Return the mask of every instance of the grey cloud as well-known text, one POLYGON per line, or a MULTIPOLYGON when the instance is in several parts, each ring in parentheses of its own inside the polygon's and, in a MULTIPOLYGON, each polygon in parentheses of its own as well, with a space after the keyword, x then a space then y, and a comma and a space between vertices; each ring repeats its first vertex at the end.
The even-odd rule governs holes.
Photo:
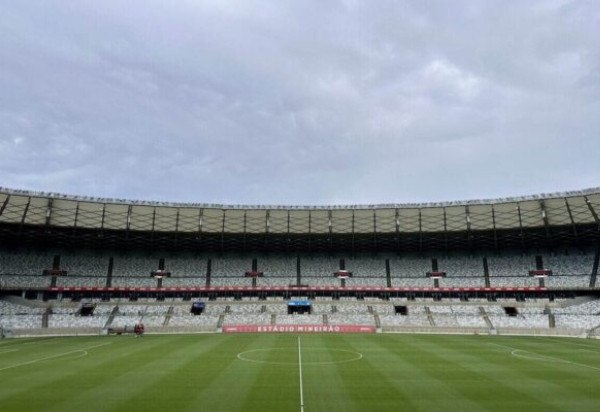
POLYGON ((0 60, 0 148, 8 159, 0 165, 3 186, 89 195, 164 200, 242 203, 368 203, 463 199, 566 190, 598 185, 598 167, 584 159, 599 151, 600 87, 600 6, 594 1, 482 2, 372 2, 180 2, 175 4, 153 1, 99 4, 93 1, 54 5, 24 1, 0 5, 0 60))

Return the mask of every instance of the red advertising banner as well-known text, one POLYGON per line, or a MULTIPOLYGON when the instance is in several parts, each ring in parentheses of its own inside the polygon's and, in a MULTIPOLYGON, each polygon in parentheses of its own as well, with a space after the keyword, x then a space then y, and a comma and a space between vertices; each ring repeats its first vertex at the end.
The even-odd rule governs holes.
POLYGON ((376 333, 376 327, 367 325, 225 325, 221 328, 223 333, 376 333))
POLYGON ((225 286, 209 287, 164 287, 160 288, 154 287, 93 287, 79 286, 61 287, 32 287, 27 289, 38 290, 48 290, 54 292, 80 292, 84 291, 105 292, 109 291, 142 292, 158 291, 165 292, 246 292, 269 291, 279 292, 284 291, 304 292, 317 291, 315 292, 323 291, 327 292, 338 291, 351 292, 355 291, 374 292, 436 292, 440 291, 449 292, 466 292, 483 291, 488 292, 515 291, 544 292, 548 290, 546 287, 446 287, 439 288, 429 287, 368 287, 362 286, 342 287, 297 287, 291 288, 283 286, 261 287, 229 287, 225 286))

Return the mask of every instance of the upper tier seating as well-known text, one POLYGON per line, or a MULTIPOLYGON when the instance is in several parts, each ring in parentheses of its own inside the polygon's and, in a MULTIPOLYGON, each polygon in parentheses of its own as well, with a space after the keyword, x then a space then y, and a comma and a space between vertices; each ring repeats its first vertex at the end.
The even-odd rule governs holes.
POLYGON ((261 257, 257 259, 258 270, 263 272, 264 276, 268 278, 271 277, 282 277, 295 278, 297 273, 296 266, 296 257, 282 256, 280 257, 274 256, 272 257, 261 257))
POLYGON ((227 257, 214 257, 212 260, 212 276, 219 277, 237 277, 244 276, 245 272, 250 271, 252 267, 252 258, 241 258, 234 256, 229 256, 227 257))
MULTIPOLYGON (((166 269, 170 271, 172 277, 162 279, 162 287, 202 287, 206 285, 208 258, 212 261, 211 286, 252 286, 252 279, 244 276, 245 272, 251 270, 253 257, 257 259, 258 270, 264 272, 264 277, 256 278, 256 287, 297 285, 297 257, 292 255, 275 255, 251 257, 230 256, 156 255, 152 256, 131 254, 60 251, 54 252, 10 251, 2 250, 0 254, 0 288, 48 288, 52 280, 51 276, 43 276, 42 271, 51 267, 55 253, 61 257, 61 269, 68 270, 68 275, 56 277, 56 285, 60 287, 106 287, 109 258, 113 255, 114 263, 111 285, 117 287, 158 287, 158 281, 149 275, 158 268, 159 259, 164 256, 166 269)), ((432 270, 431 256, 405 255, 401 256, 369 255, 350 257, 315 255, 302 255, 300 259, 301 285, 325 287, 341 287, 342 281, 333 275, 340 268, 340 259, 345 259, 345 268, 354 274, 345 280, 345 287, 387 287, 388 282, 385 270, 385 258, 390 259, 391 287, 434 288, 434 280, 426 277, 426 273, 432 270)), ((543 280, 545 285, 550 288, 589 287, 594 254, 582 254, 578 252, 555 254, 546 253, 542 255, 545 267, 553 271, 553 275, 543 280)), ((529 270, 535 269, 535 253, 524 255, 509 252, 499 257, 491 253, 487 255, 490 287, 540 287, 540 279, 528 275, 529 270)), ((446 272, 447 276, 438 280, 439 287, 485 287, 485 278, 483 272, 483 256, 454 254, 450 256, 438 256, 438 270, 446 272)))
POLYGON ((315 277, 332 278, 334 273, 339 269, 339 259, 335 258, 319 256, 309 256, 307 257, 303 257, 301 261, 301 269, 302 277, 315 277))

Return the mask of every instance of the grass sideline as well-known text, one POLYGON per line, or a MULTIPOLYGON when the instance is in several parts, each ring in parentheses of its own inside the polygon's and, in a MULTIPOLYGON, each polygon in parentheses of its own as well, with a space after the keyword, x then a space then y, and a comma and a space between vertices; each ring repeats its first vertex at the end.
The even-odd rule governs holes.
POLYGON ((300 377, 305 412, 322 411, 528 411, 600 411, 600 341, 564 338, 532 337, 380 334, 374 335, 294 334, 202 334, 198 335, 150 335, 137 339, 131 336, 75 337, 24 339, 8 339, 0 341, 0 411, 133 411, 300 411, 300 377), (299 354, 303 362, 300 375, 299 354))

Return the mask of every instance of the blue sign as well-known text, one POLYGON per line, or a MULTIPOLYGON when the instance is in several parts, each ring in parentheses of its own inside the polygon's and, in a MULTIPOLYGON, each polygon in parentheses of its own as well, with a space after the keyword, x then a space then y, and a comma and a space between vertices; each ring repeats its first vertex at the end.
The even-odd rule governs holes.
POLYGON ((311 302, 307 300, 298 300, 294 301, 290 301, 288 302, 288 306, 310 306, 311 304, 311 302))

